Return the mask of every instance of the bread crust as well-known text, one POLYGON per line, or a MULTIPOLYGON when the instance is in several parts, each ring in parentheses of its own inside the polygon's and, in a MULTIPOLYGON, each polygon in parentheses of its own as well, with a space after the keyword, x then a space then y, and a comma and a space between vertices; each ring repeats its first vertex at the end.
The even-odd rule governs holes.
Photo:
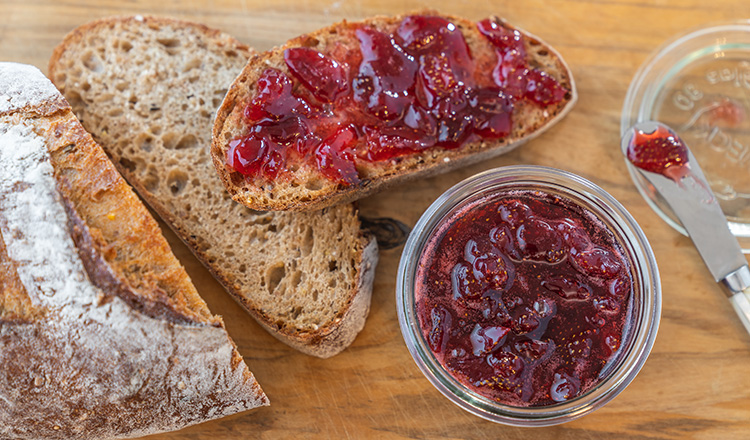
POLYGON ((46 78, 33 67, 0 62, 0 101, 8 100, 0 115, 0 168, 5 170, 0 190, 0 248, 1 278, 0 305, 0 438, 29 439, 103 439, 132 437, 168 431, 268 404, 268 400, 227 335, 221 318, 211 315, 158 231, 158 226, 93 141, 80 126, 67 103, 46 78), (137 261, 140 266, 157 265, 167 274, 160 284, 135 284, 124 263, 116 260, 122 244, 104 228, 96 228, 96 209, 101 207, 131 214, 110 219, 124 235, 133 227, 149 256, 137 261), (107 182, 106 186, 89 175, 77 176, 74 165, 79 160, 86 164, 98 164, 89 171, 107 182), (25 90, 15 94, 11 80, 26 77, 26 89, 40 89, 36 96, 25 90), (32 306, 5 314, 3 303, 29 301, 32 306), (107 206, 110 197, 120 200, 122 207, 107 206), (19 154, 13 155, 19 141, 26 143, 19 154), (45 243, 34 241, 37 233, 45 243))
MULTIPOLYGON (((169 202, 150 190, 133 170, 124 165, 124 160, 117 152, 115 145, 120 139, 112 139, 97 131, 96 127, 88 127, 103 145, 119 170, 143 198, 188 246, 195 255, 232 296, 260 325, 280 341, 308 355, 325 358, 335 355, 350 345, 364 325, 369 309, 374 273, 378 259, 377 244, 374 237, 358 229, 356 233, 345 238, 348 246, 354 249, 351 257, 356 263, 354 279, 348 280, 352 286, 340 294, 344 299, 344 305, 337 310, 335 316, 314 327, 300 327, 273 316, 267 312, 266 305, 256 299, 254 294, 240 283, 240 274, 227 270, 209 251, 209 245, 199 232, 189 229, 176 212, 170 209, 169 202)), ((70 33, 55 49, 49 64, 50 76, 63 93, 69 96, 80 91, 67 82, 66 59, 81 54, 87 36, 99 33, 109 33, 115 26, 150 27, 172 26, 178 28, 193 28, 204 34, 206 39, 216 39, 228 49, 235 50, 249 57, 254 51, 226 34, 199 24, 162 17, 143 16, 139 17, 114 17, 102 19, 83 25, 70 33)), ((332 208, 331 212, 307 213, 303 216, 293 213, 273 213, 270 222, 276 224, 296 224, 306 222, 315 230, 321 226, 318 222, 339 218, 358 223, 356 208, 350 205, 332 208)), ((73 104, 74 110, 80 116, 90 109, 83 104, 79 105, 73 104)), ((206 141, 206 158, 211 174, 215 174, 207 151, 210 140, 206 141)), ((211 121, 207 121, 207 139, 210 135, 211 121)), ((320 261, 317 265, 324 267, 327 272, 327 261, 320 261)), ((229 84, 214 84, 213 88, 224 88, 229 84)), ((223 188, 216 176, 218 189, 223 192, 223 188)), ((128 66, 124 62, 120 70, 126 70, 128 66)), ((299 242, 299 237, 292 237, 292 241, 299 242)), ((205 81, 212 81, 210 77, 205 77, 205 81)), ((230 199, 225 202, 235 204, 230 199)))
MULTIPOLYGON (((535 36, 496 17, 491 18, 504 27, 517 30, 523 35, 530 65, 541 67, 570 92, 563 101, 546 109, 532 108, 530 104, 518 103, 514 114, 524 114, 524 118, 514 118, 512 132, 508 137, 492 141, 482 141, 451 150, 436 148, 383 163, 358 163, 361 183, 346 186, 320 178, 319 172, 303 165, 291 178, 295 183, 290 186, 280 178, 274 183, 261 178, 253 180, 242 175, 225 163, 229 141, 245 135, 248 129, 243 115, 245 107, 254 95, 258 79, 266 68, 272 67, 290 75, 282 55, 287 48, 308 47, 321 50, 330 42, 343 39, 342 35, 353 35, 354 28, 364 25, 386 32, 392 31, 408 14, 393 17, 379 16, 358 22, 342 22, 293 39, 282 46, 252 57, 230 88, 215 120, 211 150, 213 162, 227 190, 236 201, 256 210, 278 210, 307 211, 352 201, 415 178, 424 178, 483 161, 511 150, 541 134, 565 116, 578 99, 575 84, 569 68, 557 51, 535 36), (318 189, 307 189, 305 180, 324 180, 318 189)), ((430 11, 421 11, 415 14, 440 16, 449 20, 462 30, 473 53, 486 53, 491 45, 479 33, 474 23, 466 19, 430 11)))

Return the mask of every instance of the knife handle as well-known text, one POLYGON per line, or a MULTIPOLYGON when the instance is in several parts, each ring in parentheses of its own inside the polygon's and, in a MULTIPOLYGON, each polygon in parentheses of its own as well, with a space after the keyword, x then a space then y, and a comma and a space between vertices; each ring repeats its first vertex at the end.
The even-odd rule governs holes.
POLYGON ((750 269, 746 264, 738 269, 726 276, 721 282, 726 289, 729 296, 729 299, 736 311, 747 331, 750 333, 750 269))
POLYGON ((749 334, 750 332, 750 289, 745 291, 736 293, 730 297, 730 301, 734 307, 741 320, 749 334))

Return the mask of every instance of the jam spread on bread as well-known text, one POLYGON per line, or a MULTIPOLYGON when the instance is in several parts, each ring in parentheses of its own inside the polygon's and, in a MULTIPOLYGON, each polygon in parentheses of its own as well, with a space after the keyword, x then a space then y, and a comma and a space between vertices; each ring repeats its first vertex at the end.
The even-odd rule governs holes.
POLYGON ((457 380, 484 397, 512 406, 544 406, 566 401, 585 393, 597 384, 618 355, 630 312, 632 283, 630 262, 624 257, 611 232, 582 208, 567 199, 537 191, 517 191, 488 197, 463 208, 446 220, 428 241, 419 262, 415 294, 417 315, 425 340, 438 361, 457 380))
POLYGON ((325 53, 306 47, 288 48, 283 54, 288 73, 269 67, 258 78, 254 96, 245 109, 244 118, 249 128, 245 135, 230 142, 226 160, 229 166, 243 175, 273 180, 303 164, 313 165, 327 178, 344 186, 360 183, 357 163, 388 161, 432 148, 455 149, 469 143, 506 137, 511 133, 514 107, 522 100, 543 108, 561 102, 569 92, 543 71, 530 67, 521 34, 489 19, 479 22, 476 26, 496 58, 493 69, 480 69, 460 29, 445 18, 429 16, 407 16, 390 34, 361 24, 352 30, 357 45, 350 49, 337 42, 328 45, 325 53))

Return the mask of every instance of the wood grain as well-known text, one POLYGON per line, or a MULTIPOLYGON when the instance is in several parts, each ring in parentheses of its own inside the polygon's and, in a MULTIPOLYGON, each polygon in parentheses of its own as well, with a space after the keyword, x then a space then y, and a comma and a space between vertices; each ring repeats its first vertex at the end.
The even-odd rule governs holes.
POLYGON ((44 71, 53 47, 72 29, 92 19, 115 14, 160 14, 195 20, 226 31, 259 50, 267 49, 301 33, 313 30, 339 20, 433 8, 474 19, 497 14, 553 44, 571 65, 581 96, 575 109, 564 121, 533 142, 509 154, 477 166, 406 185, 361 201, 362 211, 367 216, 391 216, 411 225, 440 193, 467 176, 492 167, 514 164, 534 164, 563 168, 594 181, 623 203, 640 223, 655 250, 663 286, 663 315, 655 348, 640 374, 622 394, 603 408, 583 418, 561 426, 529 430, 493 424, 463 412, 438 393, 419 372, 404 345, 397 322, 394 291, 400 248, 383 252, 377 271, 372 307, 366 327, 349 350, 329 360, 314 359, 291 350, 268 335, 239 308, 166 227, 165 234, 214 312, 222 314, 243 355, 271 400, 273 406, 151 438, 155 439, 191 439, 378 438, 411 439, 495 438, 576 439, 599 438, 626 439, 741 439, 750 437, 750 340, 719 288, 715 285, 689 240, 675 232, 650 210, 630 182, 619 148, 619 118, 627 87, 639 65, 655 47, 675 34, 715 21, 735 19, 750 12, 746 0, 648 2, 644 0, 474 1, 465 0, 297 1, 162 0, 82 1, 4 0, 0 5, 0 59, 34 64, 44 71))

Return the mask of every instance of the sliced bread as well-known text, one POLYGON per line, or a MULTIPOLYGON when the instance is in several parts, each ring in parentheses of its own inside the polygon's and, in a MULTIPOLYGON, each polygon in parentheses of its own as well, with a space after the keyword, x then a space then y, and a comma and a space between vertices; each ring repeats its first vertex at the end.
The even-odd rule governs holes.
POLYGON ((154 220, 99 147, 80 124, 62 96, 38 69, 25 65, 0 62, 0 272, 0 438, 27 439, 104 439, 132 437, 173 430, 269 403, 228 336, 220 317, 212 315, 172 252, 154 220))
POLYGON ((212 158, 222 180, 233 199, 253 209, 306 211, 349 202, 405 180, 437 174, 496 156, 533 138, 561 119, 572 107, 577 98, 572 75, 557 51, 537 38, 494 17, 478 24, 461 18, 426 12, 416 15, 371 18, 360 22, 342 22, 294 39, 277 48, 252 57, 232 85, 218 113, 213 131, 212 158))
POLYGON ((377 255, 376 241, 361 230, 357 209, 351 204, 305 214, 257 212, 231 201, 213 167, 209 152, 213 117, 227 89, 253 51, 226 34, 198 24, 164 18, 134 16, 104 19, 87 24, 71 32, 55 50, 49 65, 50 77, 70 102, 86 129, 90 131, 134 188, 176 232, 236 300, 273 336, 302 352, 319 357, 331 357, 350 345, 363 326, 368 312, 377 255))

